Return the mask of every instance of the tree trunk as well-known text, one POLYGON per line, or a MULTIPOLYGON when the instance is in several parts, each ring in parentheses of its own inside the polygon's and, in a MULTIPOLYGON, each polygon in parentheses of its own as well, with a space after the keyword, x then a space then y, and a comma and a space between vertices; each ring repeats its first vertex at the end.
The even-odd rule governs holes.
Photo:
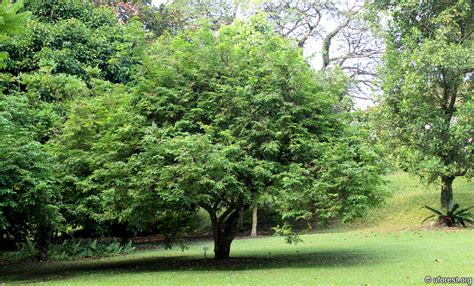
POLYGON ((238 224, 239 226, 238 231, 241 232, 242 230, 243 223, 244 219, 244 211, 243 207, 241 207, 239 215, 239 219, 238 224))
POLYGON ((214 238, 214 242, 215 244, 214 248, 215 258, 216 260, 227 259, 230 257, 230 247, 233 240, 233 238, 229 238, 227 239, 223 238, 219 239, 214 238))
POLYGON ((253 237, 257 237, 257 233, 258 215, 258 208, 257 199, 255 198, 252 205, 252 227, 250 236, 253 237))
POLYGON ((453 193, 452 186, 454 179, 454 177, 442 177, 441 197, 440 201, 441 205, 441 208, 449 209, 453 202, 453 193))
POLYGON ((225 259, 229 258, 231 244, 233 240, 237 235, 239 226, 238 221, 240 210, 240 207, 235 209, 226 217, 224 215, 220 217, 216 226, 213 227, 215 228, 214 235, 214 244, 215 259, 225 259))
POLYGON ((37 258, 40 261, 44 261, 48 260, 49 243, 50 243, 52 231, 50 227, 44 226, 43 226, 38 229, 37 237, 36 237, 38 249, 38 253, 37 258))
POLYGON ((211 208, 207 208, 208 212, 210 216, 213 230, 214 246, 215 259, 219 260, 222 259, 228 259, 230 255, 230 250, 231 244, 238 232, 239 228, 239 219, 240 213, 243 209, 241 204, 228 209, 219 217, 217 217, 216 210, 211 208))

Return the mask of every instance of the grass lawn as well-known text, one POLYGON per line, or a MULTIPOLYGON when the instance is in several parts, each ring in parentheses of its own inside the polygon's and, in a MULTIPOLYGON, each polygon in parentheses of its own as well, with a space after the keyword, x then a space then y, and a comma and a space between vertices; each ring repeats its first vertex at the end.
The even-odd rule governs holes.
POLYGON ((271 237, 256 239, 241 239, 234 242, 231 255, 235 258, 218 264, 212 260, 204 261, 202 251, 203 246, 213 247, 211 242, 203 242, 192 244, 189 250, 182 252, 178 250, 164 250, 142 251, 132 255, 96 260, 0 266, 0 283, 22 283, 41 282, 48 285, 187 285, 331 285, 402 285, 413 284, 424 285, 423 278, 428 275, 433 276, 474 276, 474 230, 427 231, 415 231, 376 233, 354 231, 341 233, 327 233, 306 235, 302 237, 305 242, 295 246, 285 244, 281 238, 271 237))
MULTIPOLYGON (((386 177, 393 194, 381 208, 370 211, 367 218, 350 225, 338 225, 322 232, 302 236, 304 242, 297 245, 287 245, 280 237, 269 237, 254 239, 239 239, 233 242, 231 260, 219 262, 203 258, 203 247, 209 247, 212 256, 212 241, 192 243, 187 251, 157 249, 138 252, 132 255, 102 259, 65 262, 10 264, 0 266, 0 284, 22 283, 40 283, 48 285, 244 285, 424 285, 424 276, 445 276, 474 277, 474 229, 456 230, 432 230, 420 228, 422 219, 430 213, 420 207, 424 205, 438 206, 439 188, 420 185, 413 177, 400 173, 386 177)), ((455 181, 454 192, 455 200, 463 206, 474 205, 474 183, 461 179, 455 181)))

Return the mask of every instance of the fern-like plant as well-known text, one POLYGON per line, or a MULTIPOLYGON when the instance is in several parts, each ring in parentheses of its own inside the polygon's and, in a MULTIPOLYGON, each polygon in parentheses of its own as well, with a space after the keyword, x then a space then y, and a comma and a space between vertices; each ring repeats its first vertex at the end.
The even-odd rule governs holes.
POLYGON ((29 12, 19 12, 23 6, 23 1, 16 1, 12 4, 9 0, 1 0, 0 7, 0 40, 6 36, 17 32, 21 30, 26 22, 27 18, 30 14, 29 12))

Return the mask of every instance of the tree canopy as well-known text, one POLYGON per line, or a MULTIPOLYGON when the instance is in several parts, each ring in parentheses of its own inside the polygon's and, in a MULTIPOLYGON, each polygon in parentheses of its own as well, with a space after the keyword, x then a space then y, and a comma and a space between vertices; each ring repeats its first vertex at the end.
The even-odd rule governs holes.
MULTIPOLYGON (((62 146, 72 153, 83 154, 100 162, 106 170, 92 166, 84 178, 87 182, 100 181, 97 174, 106 175, 108 189, 102 189, 96 202, 110 202, 117 207, 121 202, 124 213, 132 213, 134 209, 156 213, 157 205, 164 204, 190 211, 200 207, 208 212, 213 223, 216 258, 229 257, 230 244, 237 233, 237 219, 240 212, 250 207, 253 196, 261 192, 273 197, 274 205, 288 222, 311 218, 315 208, 322 219, 342 214, 349 219, 363 214, 365 208, 381 201, 379 173, 383 170, 376 162, 377 154, 363 147, 363 141, 349 137, 345 115, 337 112, 338 94, 329 92, 324 87, 326 78, 315 73, 304 59, 300 50, 288 41, 275 34, 272 28, 257 17, 246 23, 237 22, 232 25, 223 27, 216 32, 206 28, 160 39, 152 45, 139 70, 130 109, 138 111, 136 115, 119 114, 121 119, 136 118, 127 122, 119 122, 118 118, 111 119, 109 126, 98 121, 86 123, 99 105, 76 109, 66 124, 62 146), (97 125, 111 128, 96 139, 97 125), (124 204, 132 193, 137 204, 124 204), (109 158, 111 142, 118 144, 109 158), (111 174, 118 172, 117 181, 111 180, 111 174), (84 126, 91 126, 91 132, 84 133, 84 126), (125 198, 117 195, 119 189, 123 190, 125 198), (112 199, 98 199, 111 194, 112 199), (347 184, 346 177, 351 177, 351 184, 347 184)), ((75 160, 74 156, 66 155, 65 162, 75 160)), ((341 77, 338 84, 344 85, 343 75, 334 75, 341 77)))

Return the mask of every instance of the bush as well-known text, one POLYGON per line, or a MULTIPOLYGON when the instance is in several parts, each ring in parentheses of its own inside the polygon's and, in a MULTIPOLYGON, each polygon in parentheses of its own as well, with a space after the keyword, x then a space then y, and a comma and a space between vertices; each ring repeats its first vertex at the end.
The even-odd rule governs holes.
POLYGON ((446 213, 441 212, 443 211, 427 206, 424 207, 431 211, 435 214, 429 216, 423 220, 423 224, 427 220, 431 218, 437 217, 437 221, 439 225, 444 225, 450 227, 461 226, 466 227, 466 224, 473 223, 473 219, 474 219, 473 215, 468 211, 474 207, 472 206, 467 208, 459 209, 459 204, 455 204, 447 210, 446 213))

